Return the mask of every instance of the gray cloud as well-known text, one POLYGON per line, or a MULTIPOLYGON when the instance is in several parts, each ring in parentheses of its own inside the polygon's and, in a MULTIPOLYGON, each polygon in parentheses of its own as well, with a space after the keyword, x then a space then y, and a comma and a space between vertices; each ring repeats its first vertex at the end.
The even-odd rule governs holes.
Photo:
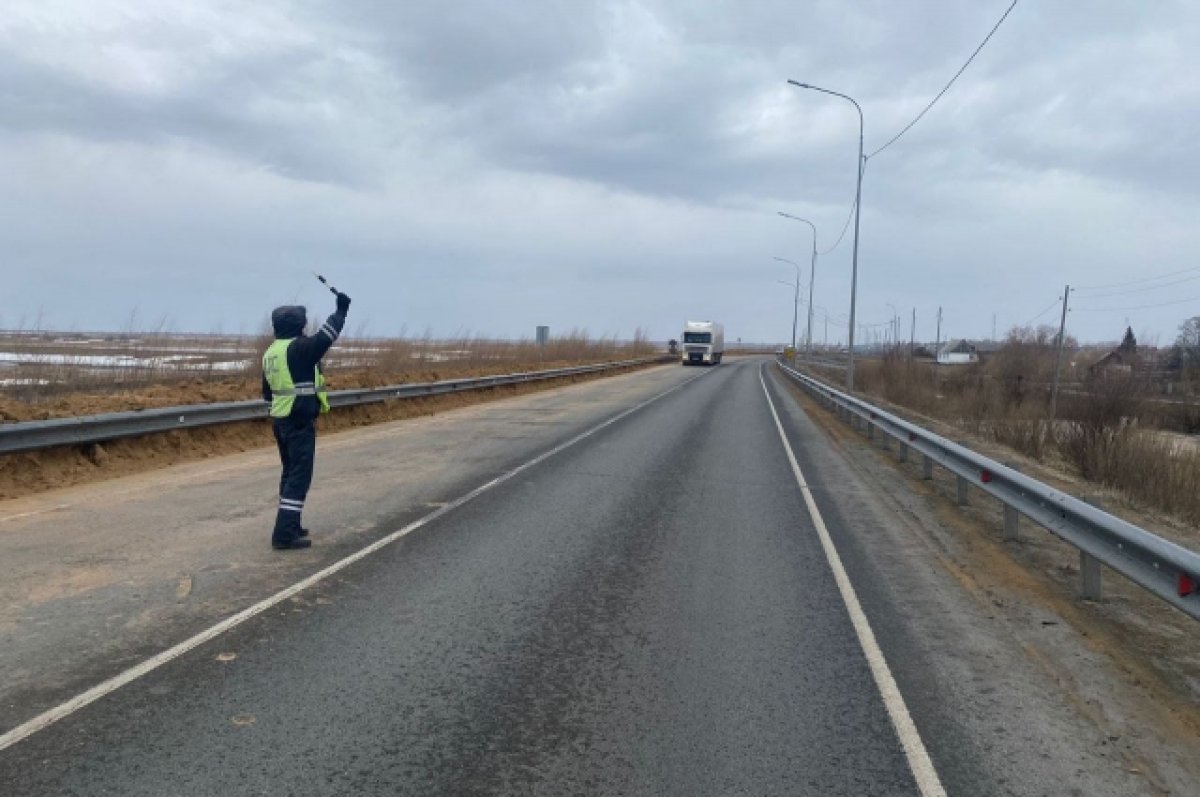
MULTIPOLYGON (((855 95, 865 109, 867 150, 882 144, 938 91, 1007 4, 679 1, 510 3, 269 2, 248 6, 196 1, 165 12, 141 2, 73 3, 20 3, 0 24, 0 165, 11 178, 0 189, 0 229, 22 288, 2 320, 10 324, 43 308, 55 326, 118 325, 136 303, 145 317, 171 316, 181 328, 253 327, 271 301, 305 295, 310 267, 332 268, 366 291, 354 307, 381 333, 400 328, 526 334, 535 322, 627 334, 639 324, 666 338, 684 316, 715 314, 749 338, 776 339, 790 326, 790 302, 775 255, 807 262, 807 230, 773 215, 780 208, 813 218, 827 247, 840 231, 852 193, 857 118, 846 102, 784 85, 790 76, 855 95), (63 296, 62 284, 79 286, 80 297, 63 296), (103 274, 127 280, 115 290, 103 274)), ((1023 2, 955 88, 915 129, 869 163, 864 198, 860 318, 880 321, 894 304, 928 319, 942 304, 954 334, 987 335, 994 312, 1002 329, 1040 311, 1067 282, 1100 283, 1191 267, 1197 253, 1197 72, 1200 13, 1187 3, 1058 2, 1023 2)), ((818 266, 817 303, 845 313, 850 247, 848 241, 818 266)), ((1118 337, 1125 313, 1079 314, 1071 319, 1082 337, 1118 337)), ((1129 323, 1167 336, 1189 307, 1130 312, 1129 323)))

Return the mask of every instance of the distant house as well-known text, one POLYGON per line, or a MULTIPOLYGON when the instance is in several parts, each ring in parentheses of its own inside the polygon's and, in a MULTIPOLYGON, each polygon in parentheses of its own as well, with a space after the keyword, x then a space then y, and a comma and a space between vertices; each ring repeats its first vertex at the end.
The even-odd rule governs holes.
POLYGON ((937 361, 939 365, 955 365, 975 363, 979 361, 979 355, 975 345, 965 340, 959 339, 945 344, 938 350, 937 361))
POLYGON ((933 360, 934 358, 934 354, 930 349, 923 345, 918 344, 913 352, 913 356, 918 359, 933 360))
POLYGON ((1142 358, 1136 351, 1125 348, 1116 348, 1104 355, 1088 368, 1089 376, 1122 375, 1128 375, 1143 370, 1144 366, 1142 358))
POLYGON ((1136 340, 1131 329, 1127 329, 1125 337, 1120 345, 1103 356, 1089 367, 1088 373, 1089 377, 1107 376, 1124 376, 1145 370, 1146 364, 1143 357, 1139 354, 1136 340))

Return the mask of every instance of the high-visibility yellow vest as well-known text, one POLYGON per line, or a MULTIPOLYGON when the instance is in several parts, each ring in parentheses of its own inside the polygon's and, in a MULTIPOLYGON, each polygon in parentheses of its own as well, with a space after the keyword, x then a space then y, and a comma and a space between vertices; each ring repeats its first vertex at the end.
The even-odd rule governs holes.
POLYGON ((287 350, 293 339, 280 339, 273 342, 263 355, 263 373, 271 390, 272 398, 269 416, 276 418, 288 417, 293 409, 294 401, 297 396, 316 396, 320 405, 320 413, 326 413, 330 410, 324 377, 319 367, 315 367, 314 379, 310 382, 294 382, 287 364, 287 350))

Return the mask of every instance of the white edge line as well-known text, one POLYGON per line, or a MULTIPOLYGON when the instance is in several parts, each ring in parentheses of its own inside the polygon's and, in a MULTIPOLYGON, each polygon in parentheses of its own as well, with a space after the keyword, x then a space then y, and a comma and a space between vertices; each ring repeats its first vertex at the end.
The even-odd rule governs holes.
POLYGON ((0 752, 184 654, 280 603, 461 506, 489 490, 683 387, 711 372, 706 372, 688 379, 620 413, 508 471, 439 508, 294 584, 262 600, 195 635, 19 725, 0 736, 0 752))
POLYGON ((924 797, 945 797, 945 791, 884 656, 831 538, 787 437, 767 387, 760 366, 759 378, 778 432, 841 595, 849 614, 856 635, 862 648, 919 790, 924 797))

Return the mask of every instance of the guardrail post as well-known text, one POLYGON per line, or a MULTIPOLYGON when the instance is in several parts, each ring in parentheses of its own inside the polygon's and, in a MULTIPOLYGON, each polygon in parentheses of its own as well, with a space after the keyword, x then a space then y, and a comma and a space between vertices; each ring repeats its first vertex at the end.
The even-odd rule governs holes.
POLYGON ((968 505, 968 480, 961 476, 956 476, 957 488, 957 502, 959 506, 964 506, 968 505))
MULTIPOLYGON (((1003 537, 1005 541, 1017 541, 1019 538, 1019 523, 1020 515, 1014 507, 1006 503, 1003 510, 1004 526, 1004 530, 1003 537)), ((1018 470, 1015 464, 1010 462, 1005 462, 1005 466, 1013 470, 1018 470)))
POLYGON ((866 429, 866 435, 868 439, 873 441, 876 435, 875 433, 876 429, 874 424, 869 421, 865 421, 866 429))
MULTIPOLYGON (((1100 561, 1080 549, 1079 553, 1080 585, 1080 595, 1083 599, 1098 601, 1102 599, 1102 574, 1100 561)), ((1103 510, 1102 502, 1094 497, 1084 497, 1083 500, 1090 505, 1103 510)))
POLYGON ((885 430, 881 430, 881 436, 880 445, 882 450, 887 451, 891 450, 891 435, 885 430))
POLYGON ((927 455, 923 455, 922 478, 925 480, 932 480, 933 478, 934 462, 932 458, 927 455))
POLYGON ((908 461, 909 446, 905 442, 900 442, 898 446, 898 461, 904 463, 908 461))

